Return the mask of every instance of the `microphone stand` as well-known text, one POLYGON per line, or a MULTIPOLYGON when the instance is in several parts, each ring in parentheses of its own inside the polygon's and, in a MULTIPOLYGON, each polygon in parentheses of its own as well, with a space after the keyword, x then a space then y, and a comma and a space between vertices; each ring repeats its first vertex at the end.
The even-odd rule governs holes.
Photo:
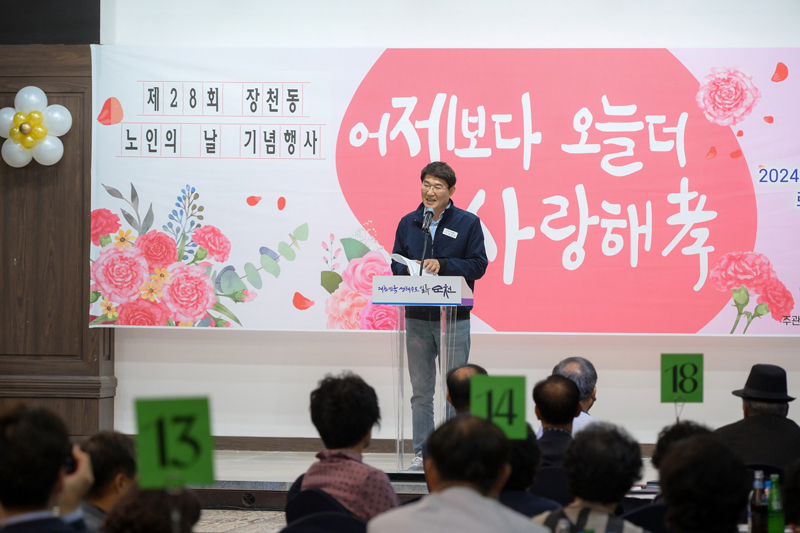
POLYGON ((429 229, 425 229, 423 230, 425 235, 424 240, 424 244, 422 258, 420 262, 420 270, 419 275, 422 276, 423 268, 424 261, 427 248, 428 238, 429 240, 430 234, 429 229))

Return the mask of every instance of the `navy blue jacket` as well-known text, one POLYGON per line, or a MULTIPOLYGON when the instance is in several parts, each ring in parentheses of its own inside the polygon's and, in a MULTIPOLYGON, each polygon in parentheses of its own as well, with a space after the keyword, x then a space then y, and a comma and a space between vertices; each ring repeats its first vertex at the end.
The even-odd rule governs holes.
MULTIPOLYGON (((448 209, 444 211, 438 225, 433 242, 428 238, 428 247, 424 257, 438 259, 440 265, 439 276, 463 276, 474 293, 474 281, 481 278, 485 273, 488 263, 480 220, 476 215, 458 208, 451 201, 448 209), (443 233, 446 228, 457 235, 453 237, 443 233)), ((423 232, 422 227, 424 208, 421 202, 416 210, 404 216, 399 222, 392 252, 411 259, 421 260, 427 232, 423 232)), ((413 307, 406 307, 406 317, 427 320, 438 320, 440 316, 439 309, 434 307, 413 307)), ((406 266, 393 261, 392 270, 394 275, 408 275, 406 266)), ((457 319, 469 319, 471 307, 458 307, 457 319)))

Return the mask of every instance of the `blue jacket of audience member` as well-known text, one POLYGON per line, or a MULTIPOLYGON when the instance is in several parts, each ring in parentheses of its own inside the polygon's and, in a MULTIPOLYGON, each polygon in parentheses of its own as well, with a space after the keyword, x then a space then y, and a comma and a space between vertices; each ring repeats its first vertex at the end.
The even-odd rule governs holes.
MULTIPOLYGON (((479 217, 469 212, 458 208, 451 202, 441 216, 433 241, 429 240, 425 258, 437 259, 440 264, 439 276, 463 276, 474 292, 474 281, 481 278, 484 274, 488 265, 488 260, 485 249, 483 232, 479 217)), ((427 235, 422 230, 424 208, 421 202, 416 210, 404 216, 399 222, 392 251, 410 259, 420 260, 427 235)), ((438 320, 440 315, 437 307, 406 307, 406 317, 425 320, 438 320)), ((392 268, 394 275, 408 275, 406 266, 393 261, 392 268)), ((471 306, 458 307, 457 319, 467 319, 470 315, 471 306)))

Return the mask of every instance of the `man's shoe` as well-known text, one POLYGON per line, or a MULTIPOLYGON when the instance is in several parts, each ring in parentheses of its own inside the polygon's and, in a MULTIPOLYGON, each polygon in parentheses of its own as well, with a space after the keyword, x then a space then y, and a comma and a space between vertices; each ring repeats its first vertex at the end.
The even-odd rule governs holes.
POLYGON ((422 454, 421 452, 417 452, 408 469, 410 471, 422 471, 424 470, 422 454))

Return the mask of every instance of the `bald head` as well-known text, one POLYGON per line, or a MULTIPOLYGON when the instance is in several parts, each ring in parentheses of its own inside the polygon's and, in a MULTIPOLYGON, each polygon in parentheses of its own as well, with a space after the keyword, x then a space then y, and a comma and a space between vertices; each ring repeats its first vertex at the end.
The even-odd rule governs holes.
POLYGON ((487 371, 483 367, 473 364, 468 364, 449 371, 446 378, 447 389, 450 402, 457 413, 470 410, 470 381, 473 376, 478 374, 487 375, 487 371))

